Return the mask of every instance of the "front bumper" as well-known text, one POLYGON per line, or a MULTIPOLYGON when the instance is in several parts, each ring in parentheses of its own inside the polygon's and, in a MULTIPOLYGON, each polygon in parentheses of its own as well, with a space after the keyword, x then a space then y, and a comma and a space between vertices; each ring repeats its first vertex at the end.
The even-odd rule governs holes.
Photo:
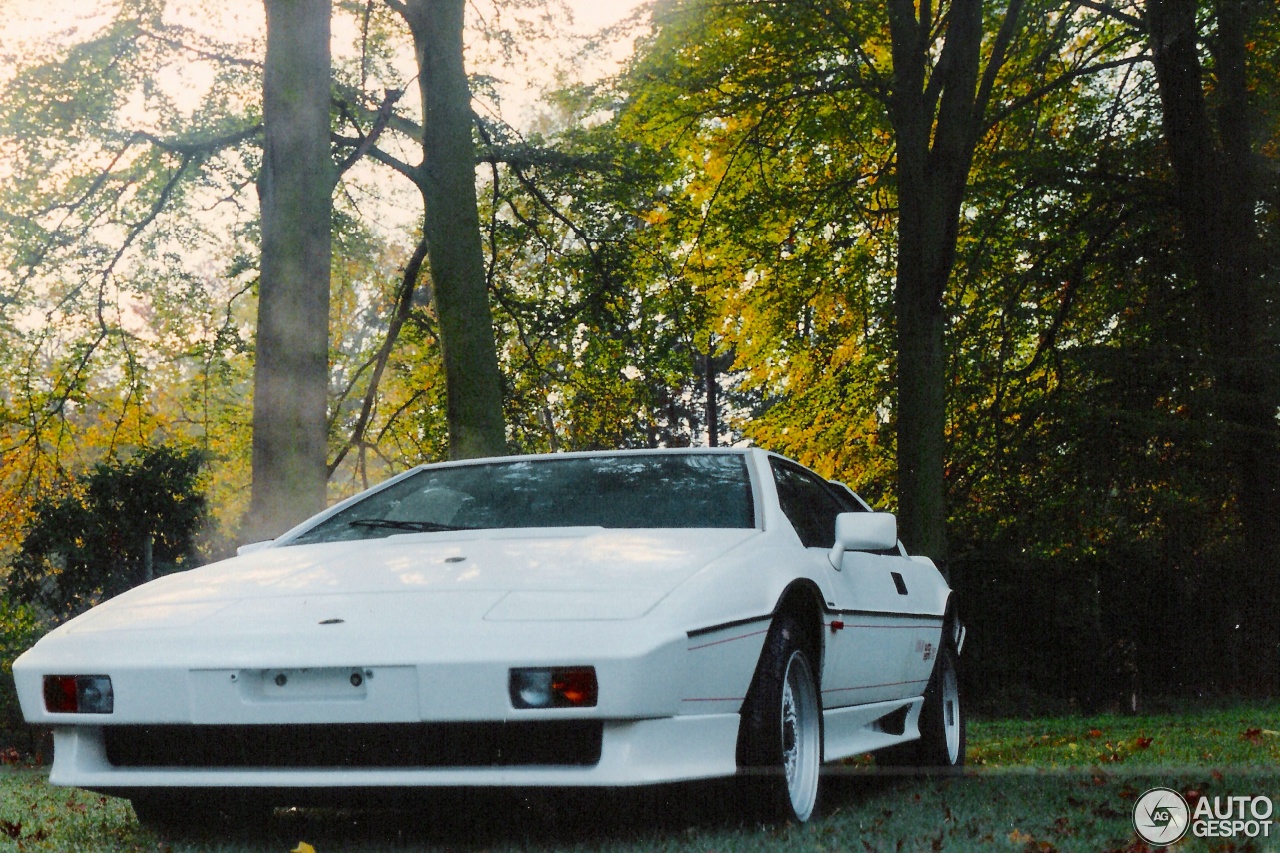
POLYGON ((331 768, 215 767, 119 767, 109 761, 102 726, 60 726, 54 729, 55 757, 50 783, 105 791, 153 788, 358 788, 578 786, 630 786, 730 776, 736 772, 735 753, 739 715, 735 713, 604 722, 599 762, 590 766, 384 767, 331 768))

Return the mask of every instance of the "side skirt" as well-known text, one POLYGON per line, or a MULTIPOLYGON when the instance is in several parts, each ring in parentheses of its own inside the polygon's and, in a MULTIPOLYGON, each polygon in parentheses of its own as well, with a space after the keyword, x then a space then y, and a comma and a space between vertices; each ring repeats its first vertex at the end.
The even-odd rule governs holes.
POLYGON ((845 707, 824 711, 824 761, 834 761, 920 738, 919 719, 923 696, 908 700, 897 700, 845 707))

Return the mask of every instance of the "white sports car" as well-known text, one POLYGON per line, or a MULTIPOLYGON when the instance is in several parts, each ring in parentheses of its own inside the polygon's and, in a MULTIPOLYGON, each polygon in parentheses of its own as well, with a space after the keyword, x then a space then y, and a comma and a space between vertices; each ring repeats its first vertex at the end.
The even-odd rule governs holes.
POLYGON ((964 761, 965 729, 956 670, 964 636, 945 581, 929 559, 908 556, 897 539, 895 516, 871 511, 853 492, 777 455, 756 449, 703 449, 556 454, 422 465, 328 509, 271 542, 245 548, 234 558, 156 580, 102 604, 51 632, 14 663, 14 674, 26 720, 54 728, 52 782, 127 796, 143 819, 158 821, 251 791, 255 802, 291 803, 319 792, 458 786, 622 786, 742 775, 753 804, 782 819, 806 821, 816 805, 822 763, 876 750, 895 764, 955 768, 964 761))

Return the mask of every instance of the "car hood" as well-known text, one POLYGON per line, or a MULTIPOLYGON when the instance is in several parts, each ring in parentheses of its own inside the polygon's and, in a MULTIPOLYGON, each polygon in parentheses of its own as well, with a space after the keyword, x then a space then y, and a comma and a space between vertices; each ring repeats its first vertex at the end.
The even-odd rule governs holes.
POLYGON ((713 560, 758 534, 756 530, 607 530, 596 528, 478 531, 398 535, 382 539, 269 548, 156 580, 105 603, 62 628, 72 634, 200 627, 203 632, 278 630, 330 621, 375 624, 401 620, 440 622, 482 620, 489 622, 634 619, 644 615, 670 592, 713 560))

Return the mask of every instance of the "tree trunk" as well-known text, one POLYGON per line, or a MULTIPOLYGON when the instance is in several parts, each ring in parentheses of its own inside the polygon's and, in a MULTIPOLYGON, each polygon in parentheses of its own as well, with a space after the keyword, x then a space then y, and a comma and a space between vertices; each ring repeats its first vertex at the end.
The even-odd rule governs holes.
POLYGON ((425 207, 424 227, 444 361, 450 453, 454 459, 505 454, 506 446, 502 402, 502 379, 499 371, 486 279, 475 188, 475 152, 470 91, 463 63, 464 0, 387 0, 409 23, 414 38, 424 119, 423 152, 420 187, 425 207))
POLYGON ((980 51, 982 43, 982 3, 978 0, 953 0, 938 63, 927 79, 933 21, 917 19, 917 10, 930 7, 907 0, 889 0, 893 66, 890 112, 897 144, 896 174, 899 205, 897 271, 894 296, 898 344, 897 446, 899 513, 902 540, 915 552, 929 556, 945 567, 947 552, 945 485, 946 368, 944 296, 955 258, 960 209, 977 140, 977 121, 982 109, 976 101, 980 51))
POLYGON ((1224 566, 1224 592, 1240 606, 1242 642, 1257 666, 1251 674, 1274 684, 1280 659, 1280 613, 1280 436, 1275 415, 1280 396, 1276 393, 1275 354, 1271 340, 1273 320, 1261 268, 1259 227, 1256 219, 1258 184, 1249 128, 1246 4, 1239 0, 1219 0, 1215 3, 1216 33, 1211 40, 1215 63, 1216 117, 1208 108, 1199 49, 1196 0, 1147 0, 1146 15, 1162 110, 1163 129, 1175 178, 1175 199, 1183 229, 1183 245, 1196 278, 1198 314, 1202 319, 1209 365, 1215 383, 1208 413, 1222 425, 1217 436, 1236 481, 1237 506, 1244 542, 1244 557, 1234 572, 1224 566))
POLYGON ((264 149, 260 183, 262 241, 254 389, 251 508, 244 535, 251 540, 274 537, 324 507, 326 500, 326 413, 331 203, 334 170, 329 150, 330 51, 330 0, 266 0, 267 44, 263 90, 264 149))
POLYGON ((719 436, 720 430, 719 419, 718 378, 718 360, 709 341, 708 346, 708 351, 704 358, 705 411, 708 447, 719 447, 719 436))

